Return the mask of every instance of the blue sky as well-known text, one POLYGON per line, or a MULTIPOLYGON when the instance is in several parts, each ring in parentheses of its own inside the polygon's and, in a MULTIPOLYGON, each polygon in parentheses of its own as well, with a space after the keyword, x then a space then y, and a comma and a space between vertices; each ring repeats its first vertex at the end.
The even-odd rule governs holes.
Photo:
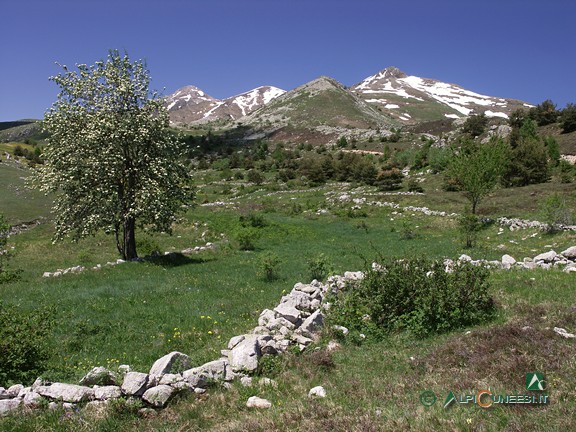
POLYGON ((0 121, 41 117, 55 100, 59 88, 47 78, 60 72, 55 61, 71 66, 78 63, 91 64, 106 57, 109 49, 126 50, 132 59, 146 59, 153 79, 152 86, 166 95, 187 84, 195 85, 214 97, 225 98, 262 85, 271 85, 290 90, 321 75, 331 76, 348 87, 389 66, 396 66, 408 74, 454 83, 476 92, 493 96, 514 98, 536 104, 551 98, 561 109, 569 102, 576 102, 576 3, 572 0, 487 0, 477 1, 455 0, 136 0, 4 0, 1 5, 0 42, 2 49, 0 64, 0 121))

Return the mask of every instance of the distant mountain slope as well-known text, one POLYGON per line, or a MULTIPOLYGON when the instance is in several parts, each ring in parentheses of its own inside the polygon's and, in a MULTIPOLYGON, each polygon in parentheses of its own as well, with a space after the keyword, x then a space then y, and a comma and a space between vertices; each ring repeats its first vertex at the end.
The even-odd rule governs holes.
POLYGON ((253 130, 264 131, 265 135, 287 140, 305 137, 319 139, 323 136, 329 141, 351 130, 370 130, 387 129, 394 124, 394 121, 349 91, 341 84, 331 78, 325 77, 320 77, 280 96, 249 115, 239 120, 253 130))
POLYGON ((409 76, 395 67, 389 67, 351 87, 350 91, 404 123, 415 123, 438 120, 445 118, 457 118, 466 116, 472 113, 484 113, 489 117, 498 117, 507 118, 510 113, 518 108, 523 108, 532 106, 521 101, 482 95, 465 89, 457 85, 445 83, 441 81, 413 76, 409 76))
POLYGON ((263 86, 235 96, 222 100, 216 99, 208 95, 201 90, 194 86, 187 86, 178 90, 174 93, 166 98, 167 107, 170 117, 172 123, 190 124, 210 122, 220 120, 234 120, 247 115, 284 93, 284 90, 270 86, 263 86))

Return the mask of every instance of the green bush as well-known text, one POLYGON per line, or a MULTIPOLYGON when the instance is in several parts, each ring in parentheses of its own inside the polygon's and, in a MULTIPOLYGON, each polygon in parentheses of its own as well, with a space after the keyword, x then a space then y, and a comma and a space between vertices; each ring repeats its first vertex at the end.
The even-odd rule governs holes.
POLYGON ((234 236, 236 241, 238 242, 238 246, 240 250, 255 250, 255 241, 259 238, 260 234, 255 228, 251 227, 241 227, 236 231, 234 236))
POLYGON ((330 274, 332 270, 332 266, 325 254, 320 253, 307 259, 307 263, 306 261, 309 276, 311 280, 315 279, 319 281, 323 280, 330 274))
POLYGON ((540 210, 543 220, 547 225, 547 232, 552 233, 559 231, 562 225, 572 225, 574 222, 574 214, 571 207, 567 202, 565 198, 558 194, 554 193, 546 198, 540 205, 540 210))
POLYGON ((280 259, 276 253, 269 252, 260 257, 258 266, 257 275, 261 278, 267 281, 273 281, 278 279, 279 275, 278 268, 282 261, 280 259))
POLYGON ((9 383, 30 383, 45 371, 46 364, 52 353, 48 335, 54 324, 53 313, 51 309, 36 310, 31 313, 25 313, 15 307, 6 305, 0 301, 0 385, 7 387, 9 383))
POLYGON ((150 255, 157 255, 161 253, 161 250, 159 245, 153 238, 149 237, 142 237, 137 239, 136 243, 139 254, 143 256, 150 255))
POLYGON ((451 272, 446 272, 443 262, 412 258, 403 260, 379 259, 383 269, 374 269, 369 265, 365 271, 365 278, 355 286, 342 290, 333 299, 327 318, 330 323, 344 325, 352 331, 360 332, 378 339, 391 332, 404 330, 421 337, 453 330, 482 322, 491 318, 496 310, 491 294, 488 280, 489 272, 486 268, 474 266, 467 262, 455 264, 451 272))

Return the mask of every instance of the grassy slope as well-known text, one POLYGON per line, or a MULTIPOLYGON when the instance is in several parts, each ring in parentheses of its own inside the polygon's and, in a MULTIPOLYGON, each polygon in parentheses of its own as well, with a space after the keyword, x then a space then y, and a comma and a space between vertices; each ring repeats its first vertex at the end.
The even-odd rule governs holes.
MULTIPOLYGON (((434 257, 455 257, 464 252, 476 257, 498 258, 505 252, 519 258, 545 250, 547 244, 559 251, 575 243, 574 234, 529 237, 533 231, 499 234, 496 226, 483 233, 479 248, 464 251, 458 241, 453 221, 409 213, 394 214, 389 208, 366 208, 366 217, 347 217, 350 204, 333 207, 326 202, 327 192, 342 193, 347 187, 330 185, 307 192, 272 193, 258 190, 235 198, 238 209, 199 207, 191 211, 172 236, 154 235, 162 250, 176 250, 219 239, 222 232, 229 240, 239 226, 238 215, 255 209, 263 213, 268 225, 261 229, 255 252, 242 252, 222 241, 217 251, 179 260, 122 266, 50 279, 40 278, 43 271, 79 264, 93 265, 115 259, 112 238, 101 235, 75 243, 50 244, 51 228, 47 223, 13 238, 18 253, 11 265, 24 269, 23 281, 1 287, 0 298, 29 310, 50 304, 57 309, 54 343, 59 349, 46 375, 52 379, 74 381, 95 365, 115 366, 123 362, 145 372, 155 359, 174 349, 186 351, 197 364, 216 358, 230 337, 253 328, 260 310, 276 305, 282 293, 298 281, 307 281, 306 258, 324 252, 337 273, 362 268, 362 255, 372 259, 377 249, 387 255, 402 256, 423 254, 434 257), (259 259, 267 252, 275 252, 281 259, 280 280, 265 282, 256 275, 259 259), (295 201, 310 212, 291 215, 295 201), (330 208, 329 215, 314 215, 317 208, 330 208), (413 240, 402 239, 407 229, 417 234, 413 240)), ((573 375, 575 346, 555 336, 547 327, 562 326, 573 332, 576 326, 570 305, 576 304, 573 276, 552 272, 516 272, 494 274, 495 295, 502 309, 498 323, 474 329, 470 336, 460 332, 419 341, 399 334, 382 343, 347 344, 329 360, 308 355, 283 357, 269 374, 279 380, 279 389, 251 390, 237 386, 230 391, 211 390, 207 396, 181 400, 162 413, 141 419, 122 409, 107 420, 88 420, 74 415, 63 422, 61 412, 0 421, 3 430, 249 430, 410 430, 439 429, 530 430, 534 425, 554 430, 568 430, 576 426, 566 412, 575 384, 573 375), (438 405, 426 409, 417 401, 421 390, 430 389, 445 397, 448 391, 477 391, 481 385, 510 392, 522 390, 524 373, 542 369, 551 380, 551 406, 544 408, 500 408, 483 411, 476 407, 458 407, 444 412, 438 405), (252 393, 272 399, 274 407, 264 414, 250 411, 243 406, 252 393), (320 383, 326 387, 330 397, 317 403, 307 401, 306 390, 320 383), (525 324, 535 328, 534 333, 520 333, 525 324)), ((376 199, 457 211, 463 202, 459 194, 431 193, 424 197, 381 197, 376 199)), ((222 184, 202 186, 200 196, 210 200, 221 199, 222 184)), ((512 213, 523 213, 520 198, 512 202, 512 213)), ((433 181, 424 188, 433 191, 433 181)))

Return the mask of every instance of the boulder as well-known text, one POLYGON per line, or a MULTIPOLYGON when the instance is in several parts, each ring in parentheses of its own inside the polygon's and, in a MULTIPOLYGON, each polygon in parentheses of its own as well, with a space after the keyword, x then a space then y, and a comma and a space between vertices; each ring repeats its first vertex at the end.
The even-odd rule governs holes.
POLYGON ((291 323, 296 324, 300 320, 301 316, 301 311, 296 308, 296 303, 292 300, 290 300, 285 302, 278 305, 274 310, 276 312, 284 318, 291 322, 291 323))
POLYGON ((148 374, 137 372, 128 372, 125 376, 121 388, 122 393, 128 396, 142 396, 147 389, 151 386, 150 380, 150 376, 148 374))
POLYGON ((80 385, 87 386, 100 385, 98 386, 116 385, 116 378, 113 372, 103 367, 99 366, 94 368, 83 377, 80 381, 80 385))
POLYGON ((120 398, 122 395, 121 387, 113 385, 109 386, 103 386, 94 388, 95 399, 100 400, 104 400, 120 398))
POLYGON ((321 386, 316 386, 309 391, 308 396, 308 397, 325 398, 327 394, 326 395, 326 390, 321 386))
POLYGON ((144 401, 156 408, 161 408, 165 406, 168 401, 176 391, 174 388, 168 385, 158 385, 158 386, 150 388, 146 390, 142 397, 144 401))
POLYGON ((257 369, 258 365, 258 360, 261 355, 261 353, 257 335, 245 335, 245 339, 231 350, 229 358, 230 365, 233 371, 236 372, 242 371, 251 372, 257 369))
POLYGON ((249 408, 267 409, 271 407, 272 405, 273 404, 269 401, 265 399, 260 398, 256 396, 253 396, 248 399, 246 406, 249 408))
POLYGON ((511 256, 507 254, 503 255, 501 260, 502 264, 506 265, 506 264, 510 266, 516 264, 516 259, 515 259, 511 256))
POLYGON ((18 409, 22 401, 18 399, 10 399, 6 400, 0 400, 0 416, 4 416, 8 414, 8 413, 17 409, 18 409))
POLYGON ((302 335, 309 337, 315 336, 319 330, 323 325, 324 319, 323 315, 320 310, 316 310, 315 312, 311 314, 308 318, 306 318, 302 324, 299 329, 302 335))
POLYGON ((541 261, 548 263, 553 262, 556 257, 557 257, 557 253, 555 251, 551 250, 550 251, 540 254, 534 257, 534 261, 536 262, 541 261))
POLYGON ((63 401, 63 402, 76 403, 83 402, 94 399, 94 390, 88 387, 71 384, 59 383, 54 383, 47 386, 39 386, 34 389, 35 392, 40 395, 51 399, 63 401))
POLYGON ((564 257, 572 260, 576 259, 576 246, 572 246, 567 249, 561 252, 561 253, 564 257))
POLYGON ((190 358, 185 354, 181 353, 177 351, 174 351, 162 357, 155 362, 151 368, 149 374, 159 376, 172 372, 173 370, 177 372, 189 369, 191 365, 190 358))
MULTIPOLYGON (((228 349, 232 349, 245 339, 245 337, 244 335, 240 335, 231 338, 228 344, 228 349)), ((261 314, 261 316, 262 318, 263 314, 261 314)), ((269 310, 264 310, 267 311, 269 310)), ((273 311, 268 311, 271 312, 273 311)))
POLYGON ((33 391, 28 392, 23 399, 23 402, 26 407, 32 408, 36 408, 42 405, 43 397, 39 394, 33 391))
POLYGON ((230 365, 227 359, 221 359, 210 362, 198 367, 187 370, 182 373, 183 379, 191 386, 195 388, 198 387, 205 387, 209 381, 214 380, 222 381, 227 380, 231 380, 233 377, 233 373, 230 369, 230 365))
POLYGON ((8 388, 6 391, 9 397, 9 398, 13 398, 17 397, 21 390, 22 391, 24 388, 25 387, 21 384, 15 384, 8 388))

